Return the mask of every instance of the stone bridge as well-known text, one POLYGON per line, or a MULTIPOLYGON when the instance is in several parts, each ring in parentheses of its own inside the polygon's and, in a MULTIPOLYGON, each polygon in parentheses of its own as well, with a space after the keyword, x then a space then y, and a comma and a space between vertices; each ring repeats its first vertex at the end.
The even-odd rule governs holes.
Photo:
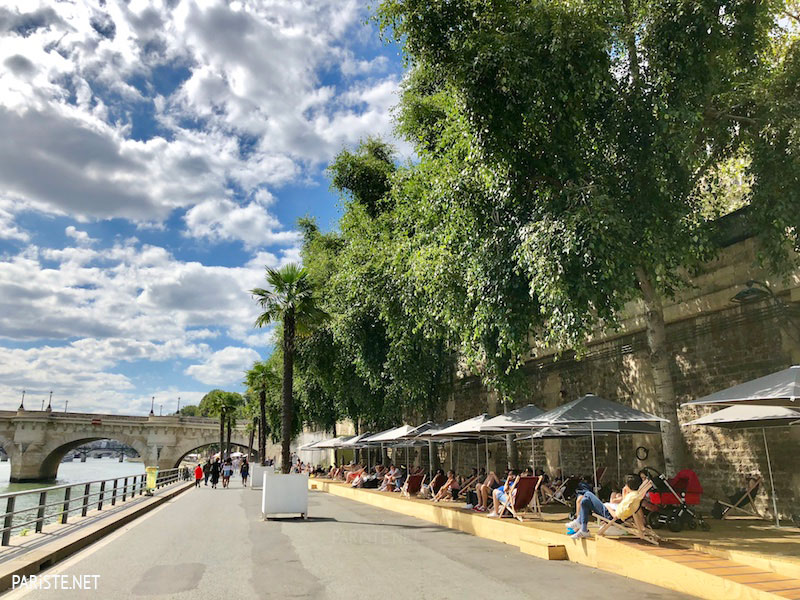
MULTIPOLYGON (((157 466, 161 469, 175 468, 184 456, 201 447, 219 441, 219 423, 216 419, 172 415, 168 416, 133 416, 20 410, 16 411, 0 411, 0 445, 8 455, 11 463, 10 482, 42 481, 55 479, 61 459, 69 451, 88 442, 103 439, 115 440, 135 449, 143 459, 145 466, 157 466)), ((248 435, 243 426, 232 429, 231 443, 248 448, 248 435)))

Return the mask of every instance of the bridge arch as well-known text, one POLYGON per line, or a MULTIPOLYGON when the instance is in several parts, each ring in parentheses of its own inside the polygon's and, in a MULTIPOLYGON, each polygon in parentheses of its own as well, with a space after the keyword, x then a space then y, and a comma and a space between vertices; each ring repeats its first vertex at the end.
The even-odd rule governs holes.
MULTIPOLYGON (((61 413, 19 410, 15 411, 0 411, 0 443, 11 461, 11 482, 44 481, 55 479, 62 458, 68 451, 91 441, 104 439, 115 440, 132 448, 141 456, 145 466, 157 466, 161 469, 173 468, 188 453, 195 449, 219 441, 219 424, 212 419, 173 415, 147 417, 82 413, 61 413)), ((234 428, 231 442, 244 447, 249 447, 245 428, 234 428)))
MULTIPOLYGON (((183 460, 187 455, 192 453, 200 449, 218 442, 216 439, 215 441, 207 443, 202 444, 191 449, 187 450, 177 458, 175 464, 171 468, 178 467, 183 460)), ((247 442, 239 442, 232 439, 230 445, 239 447, 244 448, 256 454, 257 454, 257 448, 249 446, 247 442)))

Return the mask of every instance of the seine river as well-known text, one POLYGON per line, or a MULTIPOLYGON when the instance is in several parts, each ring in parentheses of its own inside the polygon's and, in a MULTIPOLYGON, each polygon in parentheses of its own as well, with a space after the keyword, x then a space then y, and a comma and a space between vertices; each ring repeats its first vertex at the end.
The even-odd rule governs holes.
POLYGON ((9 483, 10 469, 10 461, 0 462, 0 494, 5 493, 79 482, 114 478, 145 473, 143 462, 118 462, 118 458, 88 458, 84 464, 79 459, 72 462, 61 463, 58 468, 57 481, 48 483, 9 483))

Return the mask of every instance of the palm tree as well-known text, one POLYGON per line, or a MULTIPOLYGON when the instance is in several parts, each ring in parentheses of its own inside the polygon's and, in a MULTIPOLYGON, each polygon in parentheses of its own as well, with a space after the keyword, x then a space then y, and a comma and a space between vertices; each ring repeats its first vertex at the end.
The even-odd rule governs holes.
POLYGON ((313 293, 313 287, 305 269, 293 264, 288 264, 279 270, 267 268, 266 279, 271 289, 256 288, 251 291, 263 311, 256 321, 255 326, 260 328, 269 324, 278 322, 282 324, 283 363, 281 432, 282 442, 281 460, 283 473, 288 473, 290 468, 290 448, 293 405, 292 391, 293 387, 293 371, 296 335, 304 333, 314 325, 324 320, 328 316, 319 307, 313 293))
POLYGON ((246 385, 258 394, 259 404, 259 437, 258 441, 259 457, 262 465, 266 464, 266 398, 268 386, 277 384, 278 378, 272 368, 265 362, 256 362, 251 369, 246 372, 246 385))
POLYGON ((232 393, 221 390, 214 390, 208 394, 204 398, 207 402, 208 409, 211 414, 219 416, 219 439, 220 459, 224 461, 225 455, 225 425, 228 424, 229 432, 228 440, 230 437, 230 423, 234 415, 236 408, 241 402, 241 396, 237 393, 232 393))

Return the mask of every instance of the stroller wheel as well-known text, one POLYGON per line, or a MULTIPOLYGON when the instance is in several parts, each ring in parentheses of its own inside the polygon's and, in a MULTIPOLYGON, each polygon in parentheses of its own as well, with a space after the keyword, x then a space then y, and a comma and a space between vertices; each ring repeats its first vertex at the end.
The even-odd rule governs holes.
POLYGON ((710 525, 704 520, 700 522, 700 529, 705 532, 711 531, 710 530, 710 525))
POLYGON ((651 529, 660 529, 663 525, 662 521, 660 520, 660 516, 658 512, 650 512, 647 516, 647 523, 651 529))
POLYGON ((683 525, 680 518, 673 517, 668 521, 667 525, 670 531, 675 532, 679 532, 683 529, 683 525))
POLYGON ((688 529, 693 530, 697 529, 697 524, 696 520, 692 519, 688 519, 686 523, 688 529))

